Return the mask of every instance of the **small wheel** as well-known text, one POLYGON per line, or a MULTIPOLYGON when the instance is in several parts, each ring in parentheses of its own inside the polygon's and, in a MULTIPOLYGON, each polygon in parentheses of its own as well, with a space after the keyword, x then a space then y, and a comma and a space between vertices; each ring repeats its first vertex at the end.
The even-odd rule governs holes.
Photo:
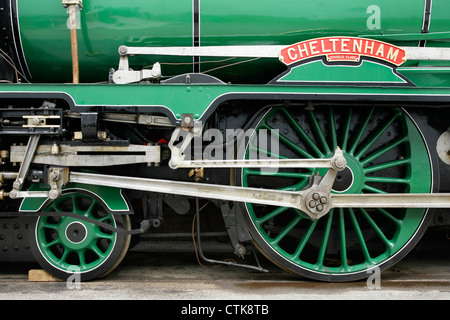
MULTIPOLYGON (((330 158, 337 145, 341 148, 347 161, 347 169, 338 173, 332 189, 333 193, 350 194, 373 193, 433 193, 433 168, 428 148, 419 129, 407 112, 400 108, 377 108, 362 106, 355 107, 315 106, 314 109, 276 107, 267 112, 256 125, 255 132, 263 130, 276 130, 280 149, 276 154, 263 149, 252 138, 247 148, 247 158, 252 154, 264 154, 281 158, 330 158)), ((407 254, 418 241, 428 226, 430 218, 426 209, 389 209, 381 208, 369 209, 361 208, 333 209, 326 215, 315 221, 299 210, 290 208, 258 205, 246 203, 246 222, 253 239, 264 254, 281 267, 297 274, 318 280, 339 282, 355 280, 370 277, 369 270, 376 267, 383 270, 391 266, 407 254)), ((239 178, 243 187, 275 188, 280 190, 299 191, 308 185, 308 178, 315 174, 325 175, 327 169, 280 169, 273 173, 254 168, 244 168, 239 178)))
MULTIPOLYGON (((130 235, 119 234, 82 220, 66 216, 41 216, 36 219, 31 229, 30 246, 36 260, 45 270, 55 277, 65 280, 75 272, 79 273, 82 282, 105 276, 117 267, 124 257, 128 249, 130 241, 130 235)), ((47 204, 44 210, 46 212, 70 212, 106 223, 114 227, 129 230, 131 225, 129 215, 114 215, 107 210, 107 206, 98 198, 90 193, 73 192, 69 191, 57 199, 47 204)))

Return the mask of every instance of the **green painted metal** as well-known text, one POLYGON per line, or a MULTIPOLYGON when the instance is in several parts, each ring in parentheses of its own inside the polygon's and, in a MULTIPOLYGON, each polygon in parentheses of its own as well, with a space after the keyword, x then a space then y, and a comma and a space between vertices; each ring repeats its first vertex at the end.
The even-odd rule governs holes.
MULTIPOLYGON (((408 35, 404 38, 393 39, 395 44, 416 46, 423 37, 421 33, 424 13, 424 0, 400 0, 396 1, 378 0, 349 1, 339 2, 328 0, 307 1, 287 0, 283 2, 253 0, 245 1, 232 0, 228 1, 201 1, 199 20, 200 45, 259 45, 290 44, 310 38, 340 35, 374 37, 394 35, 408 35)), ((81 82, 107 81, 110 68, 117 68, 119 57, 117 50, 120 45, 137 46, 191 46, 193 42, 193 2, 188 0, 155 1, 83 0, 83 9, 79 14, 79 31, 78 29, 81 82)), ((68 15, 59 1, 47 0, 38 1, 28 0, 18 0, 18 17, 24 53, 34 82, 69 82, 71 78, 70 35, 67 26, 68 15)), ((283 68, 276 59, 262 59, 256 62, 240 64, 234 67, 220 69, 209 72, 225 81, 235 82, 242 80, 253 82, 276 76, 283 68)), ((163 75, 169 76, 192 71, 192 58, 158 57, 139 57, 130 61, 136 69, 151 65, 157 61, 162 62, 163 75), (188 64, 175 66, 168 64, 181 62, 188 64)), ((433 12, 428 45, 439 45, 438 39, 432 38, 432 34, 448 32, 449 1, 433 1, 433 12)), ((218 64, 207 64, 208 59, 202 59, 201 71, 212 69, 218 64)), ((238 61, 233 59, 220 65, 238 61)))
MULTIPOLYGON (((303 119, 298 112, 293 113, 290 109, 274 108, 260 122, 257 129, 275 130, 278 123, 285 121, 294 132, 290 134, 288 129, 280 130, 280 143, 286 146, 288 150, 278 156, 285 158, 289 153, 302 158, 330 158, 338 145, 342 148, 354 181, 345 189, 331 191, 335 193, 386 193, 391 191, 389 186, 402 189, 406 193, 430 192, 432 181, 431 166, 426 145, 420 133, 406 113, 399 109, 392 109, 382 115, 372 108, 364 112, 348 109, 309 110, 303 119), (392 150, 401 146, 405 156, 398 160, 392 150), (394 126, 401 127, 400 131, 394 135, 392 131, 394 126), (295 139, 301 139, 302 145, 296 144, 295 139), (355 127, 355 119, 361 123, 355 127), (318 115, 322 116, 320 124, 318 115)), ((332 209, 325 217, 312 222, 308 216, 299 211, 283 207, 273 207, 266 209, 247 203, 248 213, 253 225, 253 231, 258 233, 283 266, 300 273, 304 270, 308 273, 327 274, 336 277, 365 272, 372 267, 381 265, 392 259, 405 248, 421 227, 427 210, 423 209, 332 209)), ((301 172, 290 172, 280 170, 276 173, 247 168, 243 170, 242 177, 243 185, 255 187, 255 182, 250 179, 261 176, 277 181, 283 190, 297 191, 306 187, 311 173, 325 175, 326 169, 315 170, 311 169, 301 172), (282 181, 290 181, 287 185, 282 181)))
POLYGON ((421 88, 409 87, 405 88, 391 87, 367 87, 309 86, 300 88, 296 86, 267 85, 263 86, 253 85, 120 85, 105 85, 83 84, 78 85, 64 84, 55 85, 49 84, 1 84, 0 89, 0 99, 19 95, 24 98, 28 96, 37 96, 47 99, 63 96, 70 102, 74 104, 75 111, 85 108, 101 106, 107 106, 121 110, 125 107, 135 106, 142 107, 150 106, 151 111, 165 113, 174 120, 180 120, 183 113, 193 113, 196 119, 206 120, 208 113, 217 103, 230 99, 263 99, 267 98, 286 99, 320 99, 324 98, 333 99, 351 99, 359 96, 372 99, 394 100, 403 97, 401 101, 414 101, 418 99, 425 101, 433 101, 438 100, 442 102, 450 100, 450 91, 445 88, 421 88))
MULTIPOLYGON (((78 38, 81 80, 85 82, 108 80, 108 73, 110 68, 117 68, 119 60, 118 49, 119 45, 140 46, 161 46, 169 44, 175 46, 192 46, 192 3, 188 1, 141 1, 101 0, 99 1, 83 1, 83 9, 78 14, 79 29, 78 38)), ((22 42, 24 51, 34 82, 66 82, 71 80, 71 56, 70 33, 68 26, 68 15, 60 1, 45 0, 38 3, 34 1, 18 0, 18 12, 22 42)), ((153 63, 136 60, 140 67, 153 63)))
POLYGON ((422 87, 450 87, 450 67, 446 66, 441 67, 436 65, 429 65, 427 66, 413 67, 397 68, 397 71, 408 79, 417 86, 422 87))
POLYGON ((306 63, 292 68, 284 75, 277 80, 278 83, 291 83, 300 84, 304 83, 308 84, 315 83, 329 83, 367 84, 365 85, 376 84, 392 85, 399 84, 406 84, 406 81, 393 72, 392 67, 369 61, 362 61, 360 65, 342 65, 326 66, 321 59, 310 63, 306 63))
POLYGON ((277 2, 252 0, 243 2, 235 0, 224 3, 211 1, 201 3, 202 21, 202 40, 216 45, 224 44, 224 42, 262 44, 272 41, 289 44, 312 38, 327 36, 356 36, 361 34, 374 35, 388 34, 394 31, 403 33, 420 32, 422 25, 424 0, 402 1, 387 1, 379 0, 349 1, 339 2, 327 0, 309 1, 286 0, 281 3, 277 2), (223 28, 224 24, 228 28, 223 28))
MULTIPOLYGON (((61 216, 56 219, 52 217, 39 217, 36 226, 36 237, 38 246, 42 255, 53 267, 62 271, 71 270, 75 266, 79 272, 83 273, 88 272, 97 268, 107 261, 115 245, 117 234, 112 232, 108 232, 96 225, 89 223, 70 217, 61 216), (75 235, 67 235, 70 231, 69 226, 74 224, 76 225, 75 235)), ((113 216, 105 210, 100 216, 98 213, 98 207, 103 205, 95 198, 86 194, 74 193, 67 193, 51 203, 45 210, 46 212, 57 211, 61 211, 66 207, 70 207, 72 212, 102 222, 110 224, 114 227, 116 226, 115 221, 113 216)))
MULTIPOLYGON (((107 209, 111 212, 129 212, 130 209, 121 192, 121 189, 109 187, 72 183, 63 187, 63 192, 85 191, 90 192, 100 199, 105 203, 107 209)), ((25 198, 20 205, 19 211, 24 212, 38 212, 48 200, 47 198, 25 198)), ((47 191, 50 189, 49 185, 43 184, 34 184, 30 186, 29 191, 47 191)))
MULTIPOLYGON (((435 32, 431 33, 421 33, 399 34, 394 34, 372 35, 368 36, 374 39, 378 39, 384 41, 415 41, 419 39, 422 40, 446 40, 450 39, 450 32, 435 32)), ((360 37, 366 37, 369 35, 360 35, 360 37)))

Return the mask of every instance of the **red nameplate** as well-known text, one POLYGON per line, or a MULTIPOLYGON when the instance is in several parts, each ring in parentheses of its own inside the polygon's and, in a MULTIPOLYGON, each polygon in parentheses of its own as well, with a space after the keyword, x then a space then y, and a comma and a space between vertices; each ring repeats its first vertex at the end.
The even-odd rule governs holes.
POLYGON ((328 62, 339 61, 344 61, 359 62, 361 56, 369 57, 382 60, 390 63, 399 66, 406 61, 406 54, 404 50, 385 42, 375 40, 352 37, 326 37, 303 41, 292 45, 281 50, 280 55, 280 60, 287 65, 314 57, 326 56, 328 62))

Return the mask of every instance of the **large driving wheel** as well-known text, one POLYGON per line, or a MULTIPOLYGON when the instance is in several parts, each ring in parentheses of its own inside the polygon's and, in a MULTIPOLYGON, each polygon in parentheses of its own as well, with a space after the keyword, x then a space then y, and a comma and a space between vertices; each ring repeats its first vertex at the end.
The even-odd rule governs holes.
MULTIPOLYGON (((330 158, 337 146, 341 148, 347 161, 347 169, 338 173, 332 189, 332 193, 428 193, 433 191, 433 171, 428 149, 419 129, 409 115, 401 108, 375 108, 364 106, 345 107, 315 106, 314 108, 276 107, 267 112, 256 125, 255 136, 263 129, 278 131, 279 153, 258 148, 256 137, 248 144, 246 158, 251 154, 265 154, 272 157, 287 158, 330 158)), ((369 271, 376 267, 383 270, 391 266, 407 254, 421 237, 430 222, 426 209, 367 209, 363 208, 333 209, 320 219, 313 221, 300 211, 292 208, 258 205, 246 203, 246 221, 252 237, 262 252, 278 265, 292 272, 314 279, 328 281, 348 281, 369 277, 369 271)), ((324 175, 327 169, 280 169, 274 173, 255 168, 244 168, 240 177, 243 186, 297 191, 306 187, 310 176, 314 174, 324 175)))
MULTIPOLYGON (((45 270, 56 277, 65 280, 76 272, 81 276, 81 282, 104 276, 109 273, 120 263, 128 249, 130 241, 130 236, 117 233, 89 222, 70 216, 42 216, 36 219, 35 223, 31 229, 31 247, 34 257, 45 270)), ((86 217, 105 223, 117 228, 130 230, 130 218, 126 215, 113 215, 99 198, 89 192, 71 191, 65 193, 59 198, 47 204, 44 210, 46 212, 67 212, 86 217)))

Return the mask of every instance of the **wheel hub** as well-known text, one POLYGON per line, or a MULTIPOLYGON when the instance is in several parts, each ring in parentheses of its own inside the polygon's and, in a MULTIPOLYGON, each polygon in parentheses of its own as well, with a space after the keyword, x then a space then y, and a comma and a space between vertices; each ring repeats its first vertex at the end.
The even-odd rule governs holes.
MULTIPOLYGON (((331 191, 334 193, 360 193, 364 187, 365 180, 364 175, 364 169, 356 158, 347 152, 344 152, 344 156, 347 162, 347 165, 345 169, 337 172, 331 191)), ((322 175, 326 175, 326 170, 322 169, 317 170, 317 174, 322 175)))
POLYGON ((339 193, 341 193, 345 192, 350 189, 353 184, 354 180, 354 175, 352 170, 348 167, 347 168, 337 174, 336 177, 335 181, 332 188, 332 191, 339 193))
POLYGON ((71 222, 66 228, 65 234, 67 239, 74 244, 79 244, 85 240, 87 236, 88 232, 86 226, 84 225, 80 222, 71 222))

